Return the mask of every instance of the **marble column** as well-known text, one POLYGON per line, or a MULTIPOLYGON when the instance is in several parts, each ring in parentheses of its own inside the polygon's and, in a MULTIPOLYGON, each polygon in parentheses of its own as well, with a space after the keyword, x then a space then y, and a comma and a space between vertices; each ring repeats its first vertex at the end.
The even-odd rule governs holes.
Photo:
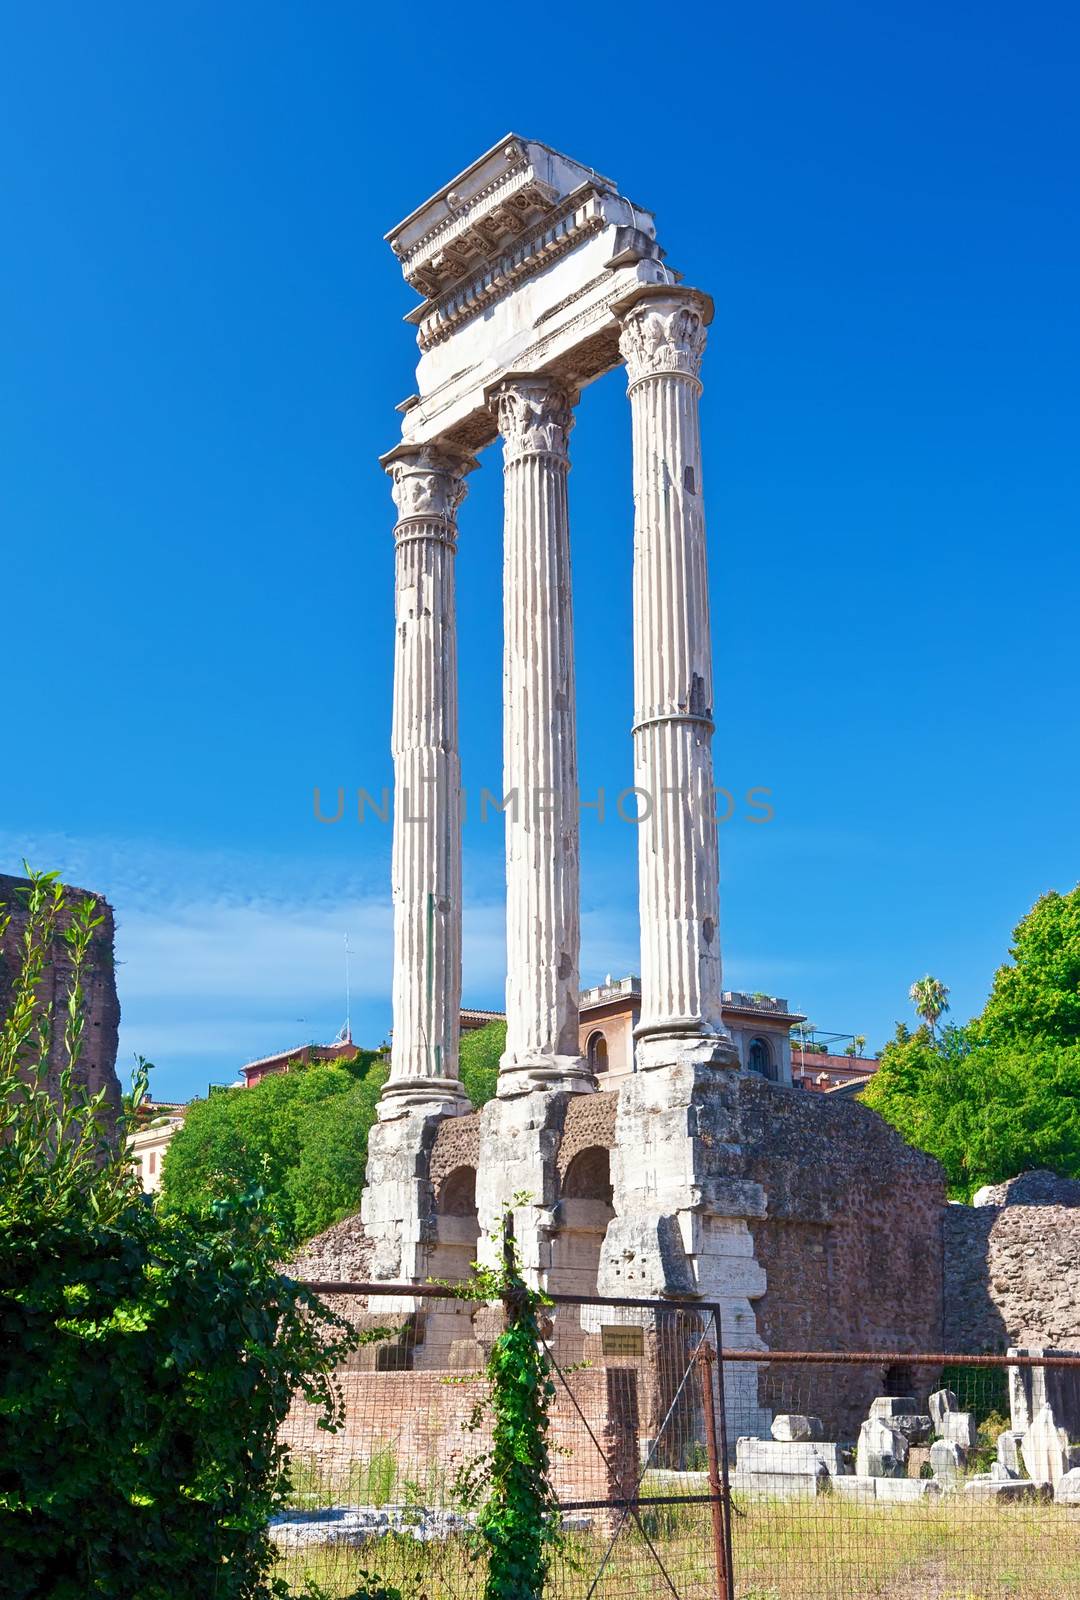
POLYGON ((712 302, 700 292, 654 284, 616 308, 622 320, 620 349, 627 368, 632 416, 635 523, 633 595, 635 711, 633 735, 638 824, 642 1007, 637 1034, 639 1067, 685 1061, 737 1066, 735 1047, 722 1022, 718 847, 712 771, 713 691, 699 418, 700 368, 712 302))
POLYGON ((456 512, 465 495, 464 475, 477 464, 470 456, 435 447, 412 448, 402 445, 385 459, 399 516, 396 526, 396 616, 392 733, 395 790, 392 856, 394 927, 392 1071, 381 1098, 379 1117, 385 1121, 411 1112, 452 1113, 471 1109, 458 1079, 461 979, 461 814, 455 589, 456 512))
POLYGON ((511 376, 493 396, 504 446, 504 783, 507 895, 507 1041, 500 1068, 499 1095, 505 1097, 538 1088, 590 1088, 594 1081, 578 1050, 579 942, 579 838, 572 611, 567 491, 568 437, 573 424, 572 397, 553 379, 511 376))

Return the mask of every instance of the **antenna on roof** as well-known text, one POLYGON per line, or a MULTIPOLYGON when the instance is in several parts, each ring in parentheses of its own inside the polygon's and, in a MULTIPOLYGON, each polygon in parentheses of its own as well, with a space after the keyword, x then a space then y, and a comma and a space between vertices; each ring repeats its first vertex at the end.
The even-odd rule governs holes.
POLYGON ((345 1025, 343 1032, 343 1042, 352 1044, 351 1020, 350 945, 347 930, 344 937, 345 977, 346 1013, 345 1025))

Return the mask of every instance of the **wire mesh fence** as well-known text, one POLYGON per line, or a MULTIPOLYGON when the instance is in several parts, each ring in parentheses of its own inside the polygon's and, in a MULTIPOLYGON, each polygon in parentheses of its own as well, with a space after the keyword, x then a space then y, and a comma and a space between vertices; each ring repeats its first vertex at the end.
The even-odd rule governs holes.
MULTIPOLYGON (((645 1600, 655 1595, 698 1600, 1066 1600, 1080 1590, 1080 1356, 998 1357, 723 1351, 715 1306, 558 1296, 541 1326, 554 1389, 549 1439, 562 1530, 545 1591, 554 1600, 645 1600)), ((486 1570, 464 1484, 470 1467, 491 1446, 486 1359, 503 1322, 503 1307, 422 1290, 384 1286, 320 1286, 325 1300, 375 1340, 361 1346, 338 1375, 344 1422, 334 1433, 320 1429, 314 1410, 298 1399, 284 1428, 293 1463, 292 1502, 273 1525, 279 1572, 295 1595, 316 1591, 343 1600, 377 1580, 410 1595, 453 1600, 481 1593, 486 1570)))
POLYGON ((1045 1600, 1080 1594, 1080 1480, 1074 1503, 1065 1474, 1080 1462, 1080 1358, 874 1354, 725 1352, 724 1370, 755 1374, 737 1385, 728 1406, 734 1441, 730 1480, 734 1595, 740 1600, 1045 1600))

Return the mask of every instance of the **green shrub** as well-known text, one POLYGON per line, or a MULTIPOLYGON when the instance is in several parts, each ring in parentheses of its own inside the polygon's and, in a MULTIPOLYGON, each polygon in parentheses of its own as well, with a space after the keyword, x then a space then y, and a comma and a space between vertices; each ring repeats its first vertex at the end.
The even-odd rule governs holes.
MULTIPOLYGON (((109 1143, 102 1096, 90 1097, 74 1082, 84 1015, 82 969, 96 923, 92 901, 69 908, 54 875, 32 874, 20 969, 0 1031, 0 1559, 7 1600, 176 1600, 180 1595, 248 1600, 284 1591, 267 1577, 273 1559, 266 1523, 288 1494, 287 1458, 277 1434, 297 1390, 319 1408, 321 1425, 332 1428, 341 1420, 331 1369, 356 1343, 354 1332, 273 1265, 291 1244, 257 1184, 248 1185, 198 1217, 159 1214, 140 1193, 122 1148, 109 1143), (74 969, 64 1022, 66 1064, 57 1084, 49 1084, 48 1058, 54 1018, 38 995, 54 941, 64 939, 74 969)), ((145 1093, 145 1066, 126 1108, 129 1118, 145 1093)))

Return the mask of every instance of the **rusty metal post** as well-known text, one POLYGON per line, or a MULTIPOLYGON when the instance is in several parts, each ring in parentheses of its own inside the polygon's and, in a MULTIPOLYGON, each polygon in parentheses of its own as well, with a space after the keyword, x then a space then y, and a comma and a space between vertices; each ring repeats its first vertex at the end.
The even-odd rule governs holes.
POLYGON ((715 1352, 707 1342, 699 1348, 698 1361, 702 1376, 702 1394, 705 1425, 713 1541, 718 1596, 723 1600, 735 1600, 731 1556, 729 1488, 728 1484, 726 1439, 719 1446, 713 1390, 713 1367, 715 1352))

